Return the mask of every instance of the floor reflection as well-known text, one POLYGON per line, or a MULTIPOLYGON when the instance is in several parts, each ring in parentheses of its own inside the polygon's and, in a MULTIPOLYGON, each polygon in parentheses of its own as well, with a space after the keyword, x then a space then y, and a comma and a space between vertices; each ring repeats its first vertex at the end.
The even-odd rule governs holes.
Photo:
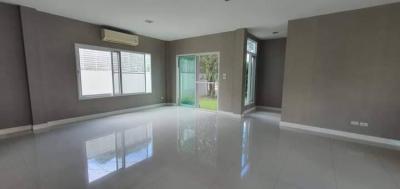
POLYGON ((133 166, 153 156, 153 140, 152 123, 127 130, 120 131, 113 134, 86 141, 86 152, 87 162, 88 182, 90 183, 119 170, 133 166))
POLYGON ((86 121, 34 135, 23 136, 0 141, 0 189, 145 189, 243 189, 274 188, 278 189, 289 188, 326 189, 335 188, 335 182, 344 188, 371 188, 396 189, 397 180, 393 179, 400 173, 400 153, 347 142, 279 129, 279 122, 274 119, 262 119, 258 113, 240 118, 228 115, 179 107, 167 107, 86 121))
POLYGON ((178 150, 181 154, 193 156, 197 158, 201 163, 212 166, 216 166, 217 156, 217 138, 218 134, 216 124, 216 116, 207 117, 207 119, 196 119, 196 114, 188 115, 190 114, 185 114, 193 119, 179 119, 178 126, 178 150))
POLYGON ((151 125, 149 125, 145 127, 140 127, 128 130, 124 133, 125 158, 124 167, 129 167, 134 165, 142 161, 151 157, 152 157, 153 153, 153 138, 152 129, 151 125))
POLYGON ((241 178, 245 177, 248 173, 250 169, 250 161, 249 157, 250 151, 250 144, 251 124, 251 120, 245 120, 243 121, 242 134, 242 145, 241 164, 241 178))
POLYGON ((94 181, 107 175, 117 170, 116 152, 115 135, 106 136, 91 140, 86 142, 87 165, 88 173, 88 179, 89 183, 94 181))

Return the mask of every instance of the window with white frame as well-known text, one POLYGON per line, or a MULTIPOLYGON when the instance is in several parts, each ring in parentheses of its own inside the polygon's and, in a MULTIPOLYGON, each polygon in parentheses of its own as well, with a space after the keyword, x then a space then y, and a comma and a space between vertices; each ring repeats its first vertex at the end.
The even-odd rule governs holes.
POLYGON ((145 53, 133 52, 121 50, 77 44, 76 47, 77 64, 80 98, 91 98, 112 96, 125 95, 148 93, 152 93, 151 66, 151 55, 145 53))
POLYGON ((257 42, 251 39, 247 39, 247 48, 245 70, 245 98, 245 105, 247 105, 254 104, 255 100, 255 87, 256 67, 257 47, 257 42))

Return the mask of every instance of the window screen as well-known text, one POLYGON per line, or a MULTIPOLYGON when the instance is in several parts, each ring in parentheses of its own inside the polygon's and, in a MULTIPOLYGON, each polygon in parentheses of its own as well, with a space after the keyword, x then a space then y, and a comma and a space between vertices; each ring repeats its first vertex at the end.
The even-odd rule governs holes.
POLYGON ((79 49, 80 70, 81 88, 81 92, 82 96, 97 95, 113 95, 113 82, 111 72, 111 66, 112 68, 111 59, 111 55, 108 51, 103 51, 87 49, 79 49))
POLYGON ((146 84, 145 77, 145 55, 136 53, 121 52, 121 59, 122 81, 122 90, 124 94, 137 93, 146 93, 145 88, 146 84))

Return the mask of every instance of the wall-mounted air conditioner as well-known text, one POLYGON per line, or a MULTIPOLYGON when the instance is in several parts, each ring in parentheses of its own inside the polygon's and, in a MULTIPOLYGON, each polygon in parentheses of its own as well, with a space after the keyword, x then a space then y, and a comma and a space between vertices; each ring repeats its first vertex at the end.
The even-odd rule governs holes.
POLYGON ((129 34, 111 30, 107 29, 102 29, 101 32, 102 36, 102 40, 105 41, 115 43, 128 45, 135 46, 139 45, 139 37, 136 35, 129 34))

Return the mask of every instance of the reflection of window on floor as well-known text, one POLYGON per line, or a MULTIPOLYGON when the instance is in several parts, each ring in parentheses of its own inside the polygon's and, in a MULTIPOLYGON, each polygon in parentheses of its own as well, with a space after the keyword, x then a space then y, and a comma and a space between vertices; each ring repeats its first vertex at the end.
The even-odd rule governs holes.
POLYGON ((242 138, 242 146, 241 165, 241 176, 242 178, 247 175, 249 170, 250 170, 249 154, 250 140, 250 124, 249 120, 245 120, 243 123, 242 138))
POLYGON ((125 133, 125 167, 129 167, 151 157, 153 153, 152 132, 151 128, 149 127, 139 127, 134 129, 128 130, 125 133))
POLYGON ((88 179, 89 183, 90 183, 120 169, 129 167, 139 163, 153 156, 152 128, 151 124, 138 127, 125 131, 119 132, 92 140, 86 141, 86 153, 87 157, 88 179))
POLYGON ((91 182, 105 176, 112 172, 116 171, 116 164, 115 137, 114 135, 109 135, 103 137, 86 142, 87 164, 88 164, 89 182, 91 182))

